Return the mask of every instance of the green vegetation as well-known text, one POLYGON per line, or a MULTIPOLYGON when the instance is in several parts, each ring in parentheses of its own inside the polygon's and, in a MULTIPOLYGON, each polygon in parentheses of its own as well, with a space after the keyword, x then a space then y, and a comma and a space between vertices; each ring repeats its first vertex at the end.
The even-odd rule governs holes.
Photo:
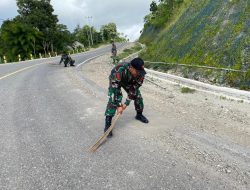
POLYGON ((195 91, 195 89, 191 89, 187 87, 182 87, 181 89, 181 93, 194 93, 195 91))
POLYGON ((116 56, 118 57, 112 57, 113 59, 113 63, 114 63, 118 62, 117 63, 121 60, 129 56, 129 55, 133 55, 132 54, 137 52, 141 50, 142 50, 142 48, 141 44, 137 43, 136 42, 135 46, 132 47, 128 49, 124 49, 122 53, 121 51, 121 53, 116 56))
POLYGON ((155 40, 155 37, 166 28, 168 28, 171 23, 175 20, 176 12, 180 13, 182 8, 182 4, 186 4, 184 0, 159 0, 160 3, 158 4, 154 1, 153 0, 150 6, 150 8, 151 14, 145 16, 144 18, 144 22, 145 22, 141 37, 140 36, 140 41, 147 44, 150 43, 155 40))
POLYGON ((81 28, 78 25, 72 34, 65 25, 58 23, 57 15, 54 14, 54 10, 49 0, 17 0, 18 16, 11 20, 5 20, 0 29, 0 63, 4 63, 4 55, 7 62, 18 61, 20 57, 23 60, 30 59, 31 55, 35 58, 42 56, 45 57, 66 51, 81 51, 86 50, 86 47, 95 47, 99 44, 108 43, 112 40, 119 41, 126 40, 119 36, 115 23, 110 23, 101 27, 101 31, 97 31, 93 26, 86 25, 81 28), (82 43, 85 47, 74 44, 75 41, 82 43))
MULTIPOLYGON (((158 4, 154 0, 150 7, 151 13, 145 17, 145 22, 140 41, 146 44, 147 50, 140 55, 146 60, 151 61, 160 61, 170 63, 189 64, 211 66, 222 68, 223 67, 246 71, 247 73, 244 77, 242 73, 232 72, 224 73, 223 81, 229 85, 243 89, 250 89, 250 62, 250 22, 249 18, 250 12, 250 1, 240 0, 225 1, 205 0, 161 0, 158 4)), ((160 64, 147 64, 150 68, 158 68, 162 70, 170 70, 172 66, 160 64)), ((195 72, 195 68, 187 68, 188 72, 195 72)), ((205 69, 201 74, 208 73, 205 69)))
POLYGON ((99 32, 93 27, 91 27, 88 25, 83 26, 82 28, 78 25, 74 31, 73 34, 75 40, 82 43, 86 47, 91 47, 89 46, 97 47, 102 44, 106 44, 111 42, 112 41, 120 42, 125 40, 124 38, 120 37, 117 31, 117 28, 115 23, 109 23, 107 24, 102 26, 99 32), (90 36, 90 32, 91 30, 91 34, 90 36))
POLYGON ((155 63, 145 62, 145 67, 148 68, 155 70, 162 71, 162 72, 166 72, 177 67, 177 65, 175 64, 171 64, 159 63, 161 62, 157 63, 157 62, 155 63))
POLYGON ((227 98, 224 96, 220 96, 221 101, 222 100, 226 100, 227 98))
POLYGON ((128 49, 124 49, 122 53, 121 53, 117 56, 119 61, 120 60, 121 60, 129 56, 130 55, 139 51, 143 48, 141 46, 138 42, 136 45, 128 49))

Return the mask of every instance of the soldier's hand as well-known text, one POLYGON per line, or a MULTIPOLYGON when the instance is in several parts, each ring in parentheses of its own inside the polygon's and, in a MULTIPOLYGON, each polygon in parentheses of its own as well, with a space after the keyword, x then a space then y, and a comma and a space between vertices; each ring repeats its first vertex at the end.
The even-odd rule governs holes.
POLYGON ((122 104, 123 112, 125 110, 127 106, 124 104, 122 104))
POLYGON ((121 106, 117 108, 117 114, 122 114, 123 110, 123 106, 121 106))
POLYGON ((117 112, 118 114, 122 114, 124 110, 125 110, 127 106, 124 104, 121 105, 121 106, 117 108, 117 112))

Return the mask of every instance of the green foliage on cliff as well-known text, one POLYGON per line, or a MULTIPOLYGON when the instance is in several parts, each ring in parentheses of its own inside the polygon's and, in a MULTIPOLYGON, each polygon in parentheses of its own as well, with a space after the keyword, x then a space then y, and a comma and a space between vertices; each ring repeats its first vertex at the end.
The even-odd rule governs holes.
MULTIPOLYGON (((246 70, 250 69, 250 1, 242 0, 185 0, 181 1, 167 0, 162 0, 153 10, 150 14, 145 17, 145 24, 139 41, 147 45, 147 50, 141 56, 146 60, 186 64, 195 64, 246 70)), ((233 80, 237 78, 237 74, 233 73, 228 77, 233 80)))

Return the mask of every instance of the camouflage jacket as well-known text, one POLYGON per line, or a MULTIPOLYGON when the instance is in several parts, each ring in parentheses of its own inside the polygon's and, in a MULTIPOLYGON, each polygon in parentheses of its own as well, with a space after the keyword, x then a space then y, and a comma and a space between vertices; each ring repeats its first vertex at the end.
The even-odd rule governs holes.
POLYGON ((127 92, 128 96, 127 96, 125 104, 128 106, 129 105, 131 100, 133 100, 136 98, 136 94, 141 85, 143 84, 144 76, 137 75, 139 76, 137 78, 133 77, 129 70, 130 63, 121 63, 119 64, 113 68, 109 77, 110 83, 110 87, 114 93, 114 100, 119 100, 115 103, 118 105, 122 104, 121 103, 121 98, 117 97, 121 94, 121 86, 127 92))
POLYGON ((67 54, 63 54, 61 57, 60 63, 64 62, 65 63, 67 64, 68 63, 73 59, 67 54))
POLYGON ((117 50, 116 45, 112 45, 112 47, 111 51, 113 52, 117 50))

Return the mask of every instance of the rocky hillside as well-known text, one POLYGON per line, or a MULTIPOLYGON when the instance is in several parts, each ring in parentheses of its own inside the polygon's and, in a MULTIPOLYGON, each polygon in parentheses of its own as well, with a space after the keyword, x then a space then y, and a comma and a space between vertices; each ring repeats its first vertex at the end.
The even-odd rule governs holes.
POLYGON ((196 64, 223 67, 228 67, 236 69, 248 69, 250 64, 250 0, 185 0, 181 1, 171 0, 162 0, 161 3, 156 6, 151 6, 152 14, 145 16, 145 25, 140 40, 142 43, 146 43, 148 48, 146 53, 143 54, 143 57, 148 60, 161 61, 188 64, 196 64), (172 12, 166 9, 171 4, 172 8, 172 12), (164 17, 167 13, 168 11, 168 17, 164 17))

